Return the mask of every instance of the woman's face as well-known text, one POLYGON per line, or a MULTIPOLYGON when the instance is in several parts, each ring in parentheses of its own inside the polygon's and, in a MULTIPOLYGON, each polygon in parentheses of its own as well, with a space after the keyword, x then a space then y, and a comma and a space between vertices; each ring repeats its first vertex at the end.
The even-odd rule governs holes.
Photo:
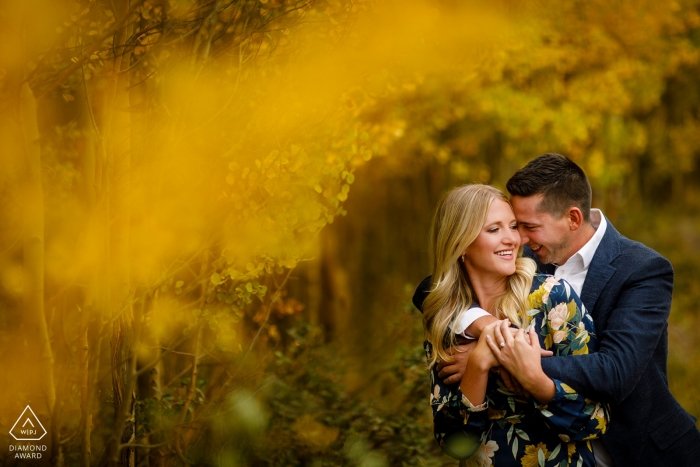
POLYGON ((494 276, 498 278, 511 275, 516 271, 515 262, 520 244, 520 238, 517 227, 517 222, 509 203, 500 199, 495 199, 490 206, 486 220, 478 237, 465 251, 465 265, 470 276, 476 274, 483 277, 494 276))

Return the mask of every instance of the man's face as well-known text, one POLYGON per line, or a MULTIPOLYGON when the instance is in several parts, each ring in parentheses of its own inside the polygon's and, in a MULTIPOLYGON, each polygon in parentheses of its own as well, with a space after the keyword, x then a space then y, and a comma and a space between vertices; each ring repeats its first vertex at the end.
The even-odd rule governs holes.
POLYGON ((538 209, 544 195, 540 194, 526 197, 513 196, 511 200, 514 212, 518 222, 518 228, 523 246, 527 244, 537 256, 540 262, 546 264, 554 263, 560 265, 565 263, 572 254, 570 250, 572 242, 569 218, 565 215, 561 218, 557 218, 548 213, 538 209))

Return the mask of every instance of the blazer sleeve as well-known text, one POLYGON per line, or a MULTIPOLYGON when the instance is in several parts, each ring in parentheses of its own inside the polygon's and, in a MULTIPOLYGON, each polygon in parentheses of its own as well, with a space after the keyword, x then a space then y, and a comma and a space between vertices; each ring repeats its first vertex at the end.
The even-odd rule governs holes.
POLYGON ((645 260, 638 260, 633 266, 632 271, 622 285, 617 295, 607 294, 616 298, 607 317, 604 330, 598 327, 599 339, 599 348, 596 353, 565 358, 545 358, 542 362, 545 373, 552 378, 564 381, 578 391, 600 401, 619 403, 625 399, 634 389, 651 360, 662 336, 666 329, 670 308, 673 285, 673 270, 669 261, 657 254, 645 260))
POLYGON ((422 313, 423 309, 423 303, 430 292, 430 288, 432 279, 432 276, 429 276, 424 279, 421 282, 417 287, 412 298, 412 301, 415 307, 422 313))

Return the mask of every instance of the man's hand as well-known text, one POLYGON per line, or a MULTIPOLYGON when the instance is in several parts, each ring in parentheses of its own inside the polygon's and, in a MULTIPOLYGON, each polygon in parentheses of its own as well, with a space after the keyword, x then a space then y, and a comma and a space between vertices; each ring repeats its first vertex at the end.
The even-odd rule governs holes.
POLYGON ((477 342, 476 340, 467 344, 459 345, 448 349, 448 352, 454 357, 455 361, 451 363, 447 363, 443 361, 439 362, 437 366, 438 374, 445 384, 451 384, 460 383, 465 372, 469 356, 476 346, 477 342))
POLYGON ((524 389, 520 383, 510 373, 510 372, 503 367, 499 367, 498 370, 499 375, 503 381, 507 389, 516 394, 525 397, 531 397, 531 395, 528 391, 524 389))

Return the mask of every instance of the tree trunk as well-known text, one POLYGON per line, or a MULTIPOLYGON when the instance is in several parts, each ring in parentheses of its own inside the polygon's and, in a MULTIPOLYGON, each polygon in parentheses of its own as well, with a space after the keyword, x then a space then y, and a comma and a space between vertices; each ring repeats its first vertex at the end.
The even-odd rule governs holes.
POLYGON ((26 164, 26 176, 23 211, 24 215, 24 236, 23 241, 24 263, 24 305, 27 328, 27 336, 31 336, 38 350, 37 368, 41 376, 41 389, 45 399, 45 409, 50 419, 51 458, 55 460, 57 447, 58 421, 54 415, 56 397, 53 374, 53 365, 54 361, 44 307, 44 271, 45 267, 44 216, 44 206, 41 173, 41 163, 35 97, 26 82, 20 89, 20 123, 24 140, 24 152, 26 164))
MULTIPOLYGON (((133 444, 135 433, 133 381, 135 377, 135 370, 132 366, 133 311, 132 302, 133 298, 130 281, 130 192, 131 170, 130 125, 128 84, 129 73, 124 71, 129 65, 128 54, 124 49, 127 33, 123 28, 115 34, 114 48, 115 52, 108 98, 105 140, 107 178, 109 185, 106 189, 109 207, 109 226, 110 308, 113 328, 111 346, 112 383, 114 396, 115 424, 110 452, 110 463, 125 466, 135 466, 135 451, 133 447, 122 448, 121 444, 133 444)), ((123 0, 116 3, 116 18, 122 18, 128 10, 128 0, 123 0)))

